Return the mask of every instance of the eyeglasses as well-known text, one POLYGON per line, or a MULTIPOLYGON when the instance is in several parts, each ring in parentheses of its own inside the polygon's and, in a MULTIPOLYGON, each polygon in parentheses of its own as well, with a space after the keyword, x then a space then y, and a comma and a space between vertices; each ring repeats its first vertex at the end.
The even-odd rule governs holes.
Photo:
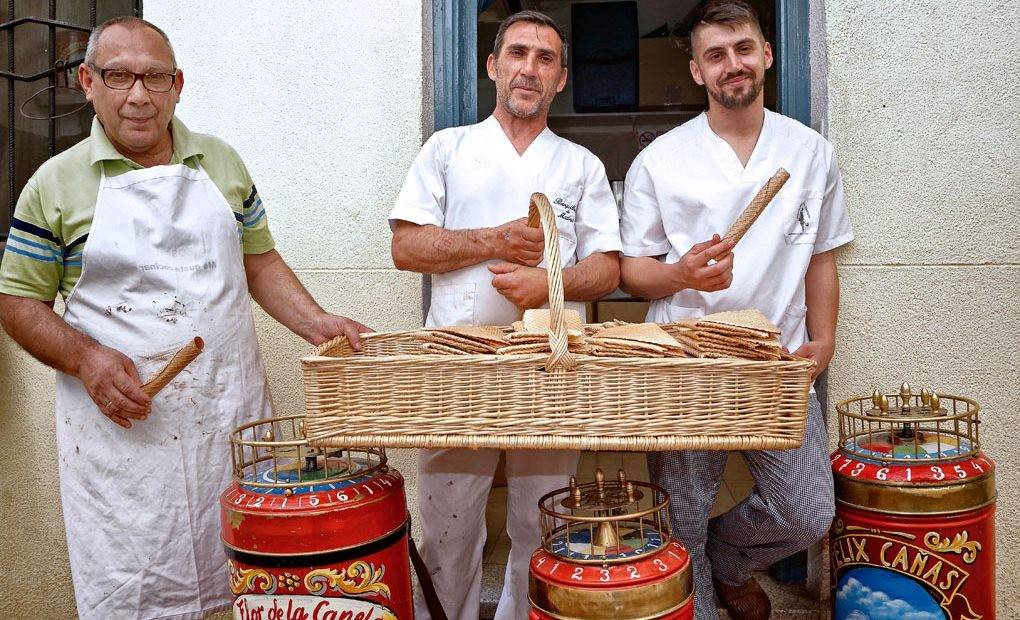
POLYGON ((163 93, 171 90, 175 84, 176 70, 172 73, 158 72, 136 73, 122 69, 103 69, 93 66, 99 73, 104 84, 109 88, 116 90, 130 90, 137 80, 141 80, 145 89, 151 92, 163 93))

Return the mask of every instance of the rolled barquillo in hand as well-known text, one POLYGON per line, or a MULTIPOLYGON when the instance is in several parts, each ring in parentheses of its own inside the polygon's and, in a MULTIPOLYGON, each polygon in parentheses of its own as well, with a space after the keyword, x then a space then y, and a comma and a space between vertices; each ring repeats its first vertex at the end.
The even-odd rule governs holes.
POLYGON ((204 346, 204 340, 200 337, 196 337, 178 351, 177 351, 168 363, 153 377, 147 382, 141 385, 141 389, 149 396, 153 397, 175 378, 178 374, 200 354, 204 346))
POLYGON ((789 173, 783 168, 779 168, 777 172, 768 180, 725 234, 722 239, 733 239, 736 245, 784 185, 790 177, 789 173))

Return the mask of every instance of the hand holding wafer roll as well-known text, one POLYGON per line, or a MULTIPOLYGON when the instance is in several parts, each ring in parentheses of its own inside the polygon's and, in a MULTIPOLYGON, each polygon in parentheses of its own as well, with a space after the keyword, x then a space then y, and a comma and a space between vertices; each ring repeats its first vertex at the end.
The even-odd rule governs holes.
POLYGON ((772 200, 782 188, 790 177, 789 173, 784 168, 779 168, 775 174, 766 182, 722 238, 725 239, 733 239, 735 245, 741 239, 772 200))
POLYGON ((141 385, 141 390, 149 396, 153 397, 175 378, 178 374, 200 354, 204 346, 203 338, 195 337, 192 341, 176 352, 169 362, 152 378, 147 382, 141 385))

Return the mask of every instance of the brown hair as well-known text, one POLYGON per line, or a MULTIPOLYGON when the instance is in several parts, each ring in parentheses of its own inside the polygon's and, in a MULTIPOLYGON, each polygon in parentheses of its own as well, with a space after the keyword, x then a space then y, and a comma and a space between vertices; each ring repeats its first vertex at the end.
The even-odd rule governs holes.
POLYGON ((561 58, 561 67, 567 67, 567 49, 568 45, 566 37, 563 31, 553 19, 546 15, 540 12, 531 10, 523 10, 512 15, 503 21, 500 26, 495 41, 493 51, 493 55, 498 59, 503 43, 506 30, 513 24, 519 22, 527 22, 551 28, 556 32, 561 42, 562 49, 561 58))
POLYGON ((689 37, 691 41, 699 28, 709 25, 724 25, 732 27, 740 25, 750 25, 764 37, 758 15, 752 6, 742 0, 709 0, 699 5, 692 13, 687 21, 689 37))

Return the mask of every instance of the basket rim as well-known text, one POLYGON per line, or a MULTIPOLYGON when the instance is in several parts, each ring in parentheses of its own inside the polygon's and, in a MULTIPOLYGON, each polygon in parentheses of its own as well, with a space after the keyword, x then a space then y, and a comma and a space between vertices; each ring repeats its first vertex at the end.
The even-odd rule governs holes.
MULTIPOLYGON (((514 355, 474 354, 456 355, 430 354, 367 355, 359 354, 337 356, 317 355, 308 355, 300 358, 303 367, 313 367, 334 364, 350 364, 405 363, 413 361, 430 364, 440 363, 454 365, 459 365, 483 362, 513 364, 529 364, 544 365, 548 360, 548 353, 514 355)), ((577 354, 575 358, 578 364, 593 365, 613 365, 658 367, 659 366, 740 366, 787 368, 792 369, 807 368, 814 365, 812 361, 804 358, 795 360, 753 360, 741 358, 619 357, 608 357, 577 354)))

